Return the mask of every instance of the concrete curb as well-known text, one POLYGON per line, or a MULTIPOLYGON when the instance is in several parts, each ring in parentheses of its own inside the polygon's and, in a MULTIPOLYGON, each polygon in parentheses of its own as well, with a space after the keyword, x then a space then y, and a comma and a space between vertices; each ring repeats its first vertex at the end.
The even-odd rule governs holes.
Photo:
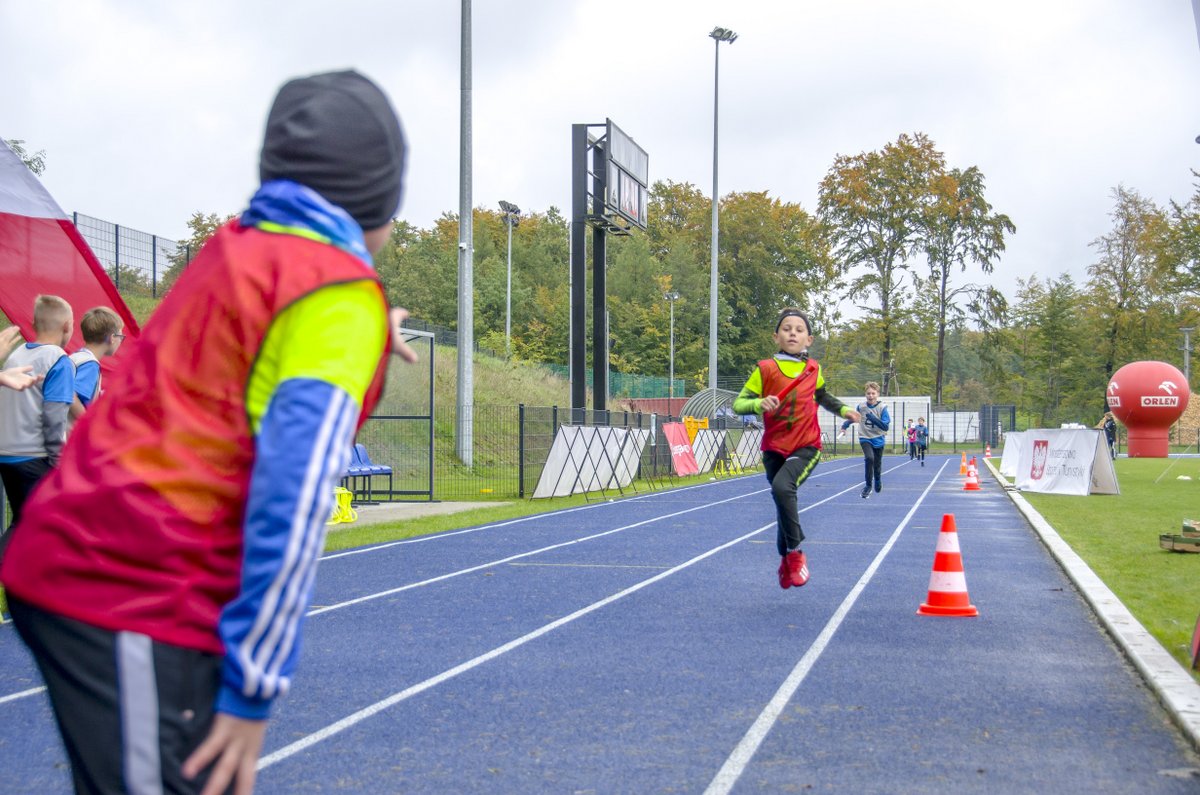
POLYGON ((1001 485, 1107 629, 1197 751, 1200 751, 1200 685, 1140 623, 1090 568, 1058 534, 1055 530, 998 471, 990 459, 984 459, 994 479, 1001 485))

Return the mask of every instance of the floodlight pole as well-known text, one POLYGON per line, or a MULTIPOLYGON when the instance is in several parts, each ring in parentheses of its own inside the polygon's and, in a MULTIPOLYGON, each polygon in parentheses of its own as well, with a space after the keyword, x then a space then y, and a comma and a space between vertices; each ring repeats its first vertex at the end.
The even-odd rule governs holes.
POLYGON ((1190 353, 1192 349, 1190 343, 1190 333, 1195 330, 1195 327, 1183 327, 1179 329, 1184 333, 1184 344, 1182 349, 1184 354, 1184 374, 1190 391, 1191 387, 1190 376, 1190 353))
MULTIPOLYGON (((674 398, 673 390, 674 382, 674 341, 675 333, 674 328, 675 324, 674 319, 674 303, 680 297, 677 291, 672 291, 664 294, 664 299, 669 302, 670 310, 669 363, 669 400, 674 398)), ((674 411, 672 407, 668 405, 668 413, 674 411)))
POLYGON ((714 126, 713 149, 712 227, 710 281, 709 377, 709 388, 713 390, 717 389, 718 255, 718 119, 719 87, 719 45, 723 40, 732 44, 737 39, 737 34, 725 28, 716 27, 709 34, 714 40, 715 47, 714 68, 714 126))
POLYGON ((511 357, 511 297, 512 275, 512 228, 517 224, 520 213, 519 207, 506 201, 500 201, 501 208, 504 213, 505 222, 508 228, 507 233, 507 269, 506 292, 506 306, 505 345, 506 356, 511 357))
POLYGON ((471 0, 462 0, 461 9, 460 144, 460 182, 459 201, 457 374, 456 451, 461 463, 470 468, 473 464, 473 248, 471 123, 472 101, 471 68, 471 0))

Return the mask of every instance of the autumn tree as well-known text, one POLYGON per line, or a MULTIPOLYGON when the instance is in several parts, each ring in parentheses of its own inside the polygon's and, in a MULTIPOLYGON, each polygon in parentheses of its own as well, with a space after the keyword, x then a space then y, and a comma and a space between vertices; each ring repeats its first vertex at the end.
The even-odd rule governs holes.
MULTIPOLYGON (((819 186, 818 214, 829 235, 837 267, 835 274, 850 276, 850 295, 856 300, 874 302, 858 304, 872 320, 880 335, 880 369, 887 373, 892 362, 895 328, 907 309, 902 302, 907 285, 904 278, 909 258, 922 244, 924 210, 929 201, 932 181, 944 172, 944 157, 924 133, 903 134, 880 150, 851 156, 839 155, 819 186)), ((885 375, 884 394, 888 394, 889 386, 885 375)))
POLYGON ((933 309, 936 325, 936 371, 934 383, 934 402, 940 406, 943 399, 944 363, 947 327, 950 322, 965 317, 962 301, 978 315, 994 320, 1006 309, 1003 297, 994 289, 974 284, 952 285, 954 272, 965 272, 969 264, 977 264, 984 273, 992 273, 996 260, 1005 247, 1005 235, 1015 233, 1015 227, 1007 215, 992 212, 992 206, 984 197, 984 177, 976 166, 965 170, 953 169, 932 179, 929 199, 921 205, 922 246, 928 261, 928 285, 933 290, 934 302, 933 309))
POLYGON ((1148 310, 1155 302, 1155 253, 1166 228, 1165 216, 1161 209, 1134 190, 1120 186, 1112 190, 1114 205, 1109 214, 1113 228, 1090 243, 1097 253, 1097 260, 1088 267, 1089 306, 1096 320, 1095 349, 1106 379, 1120 363, 1130 361, 1136 346, 1136 338, 1148 310))

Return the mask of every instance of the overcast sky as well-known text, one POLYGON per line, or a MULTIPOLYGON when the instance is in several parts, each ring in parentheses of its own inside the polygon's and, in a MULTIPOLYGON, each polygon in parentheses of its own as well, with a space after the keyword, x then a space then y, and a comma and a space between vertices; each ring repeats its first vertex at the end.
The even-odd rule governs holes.
MULTIPOLYGON (((817 186, 837 155, 879 149, 902 133, 925 132, 955 168, 979 167, 986 176, 988 199, 1018 226, 992 282, 1012 298, 1017 278, 1069 273, 1082 283, 1094 254, 1088 243, 1110 229, 1111 190, 1121 183, 1162 204, 1192 196, 1192 168, 1200 168, 1200 46, 1189 0, 815 0, 715 2, 704 0, 476 0, 473 5, 474 206, 494 208, 502 198, 532 211, 569 210, 570 125, 612 118, 649 153, 650 177, 712 188, 714 25, 732 28, 740 37, 720 52, 720 192, 760 191, 815 211, 817 186)), ((193 212, 236 213, 255 189, 260 135, 274 90, 288 77, 353 66, 375 79, 392 97, 410 137, 411 156, 402 218, 421 226, 458 207, 460 2, 437 0, 162 3, 149 0, 0 0, 0 136, 46 152, 45 184, 62 207, 170 238, 187 237, 186 221, 193 212)))

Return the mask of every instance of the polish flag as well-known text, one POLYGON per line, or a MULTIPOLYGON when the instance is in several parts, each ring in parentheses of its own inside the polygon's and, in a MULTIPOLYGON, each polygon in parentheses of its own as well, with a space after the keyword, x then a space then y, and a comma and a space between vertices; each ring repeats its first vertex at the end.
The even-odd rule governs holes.
POLYGON ((139 333, 139 327, 103 267, 70 219, 41 184, 37 177, 4 142, 0 139, 0 308, 10 321, 18 325, 27 341, 34 340, 32 318, 34 301, 39 294, 57 295, 69 302, 74 310, 75 329, 66 349, 70 354, 84 346, 78 323, 86 311, 97 306, 108 306, 117 312, 124 321, 123 333, 134 339, 139 333))

